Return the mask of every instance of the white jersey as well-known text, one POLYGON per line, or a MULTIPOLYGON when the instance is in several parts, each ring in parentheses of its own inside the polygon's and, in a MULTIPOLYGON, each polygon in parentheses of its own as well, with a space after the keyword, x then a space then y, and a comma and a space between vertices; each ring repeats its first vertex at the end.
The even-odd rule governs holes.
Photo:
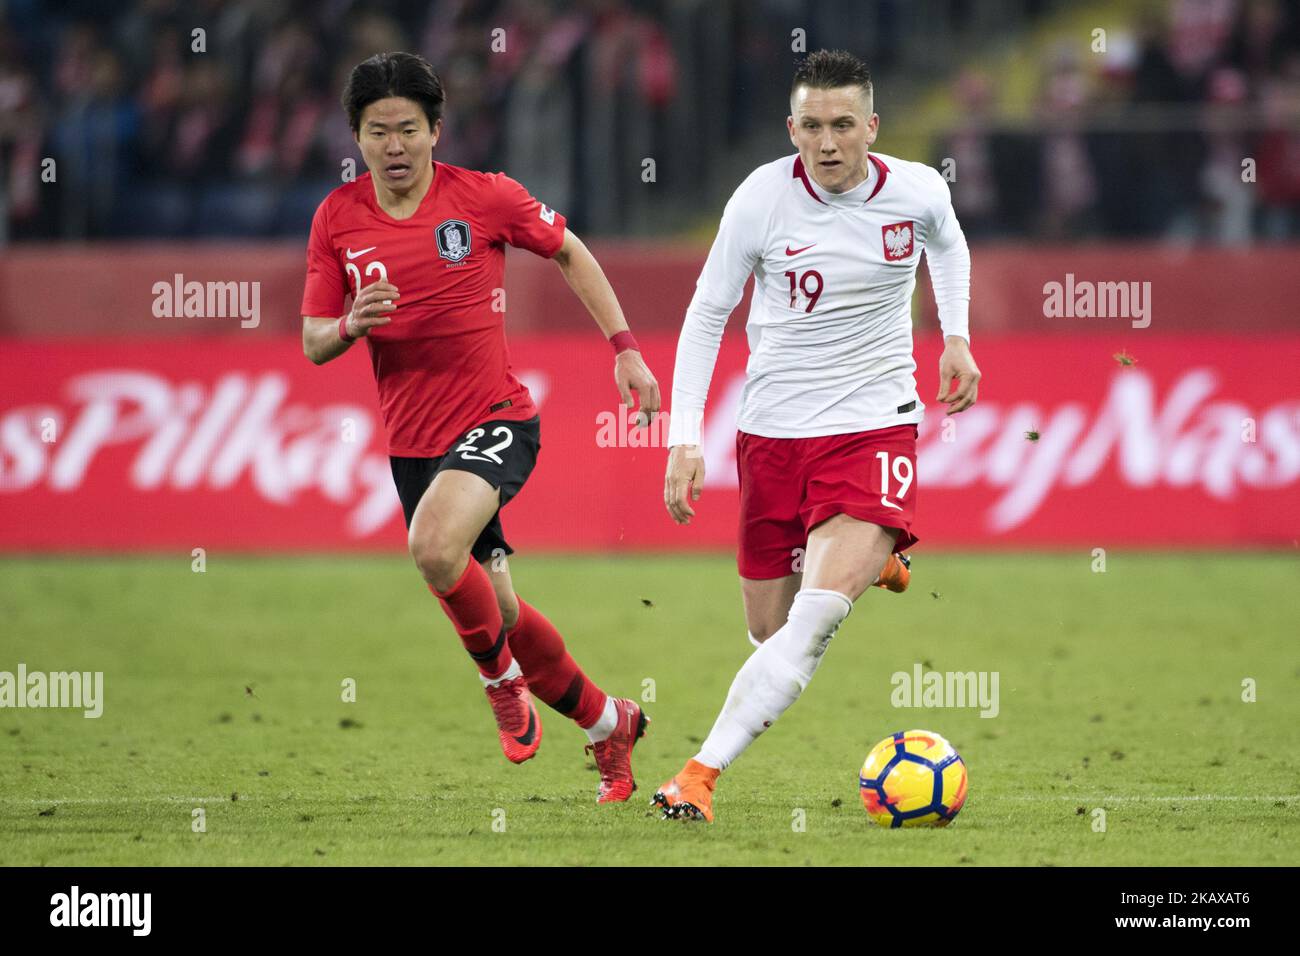
POLYGON ((704 405, 725 323, 752 273, 756 283, 746 327, 750 352, 737 426, 741 431, 772 438, 812 437, 864 431, 922 421, 925 407, 917 394, 910 308, 921 251, 925 248, 944 334, 968 339, 970 253, 953 209, 947 184, 935 169, 922 164, 871 152, 867 180, 841 195, 822 190, 795 154, 757 168, 729 200, 685 319, 676 354, 669 444, 699 444, 704 405))

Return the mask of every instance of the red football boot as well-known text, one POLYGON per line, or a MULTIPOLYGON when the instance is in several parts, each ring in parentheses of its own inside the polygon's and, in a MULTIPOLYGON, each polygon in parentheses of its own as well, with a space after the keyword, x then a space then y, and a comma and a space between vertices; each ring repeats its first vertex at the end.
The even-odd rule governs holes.
POLYGON ((497 722, 500 742, 506 757, 513 763, 521 763, 533 757, 537 751, 542 737, 542 726, 525 678, 521 676, 492 685, 486 685, 485 690, 497 722))
POLYGON ((587 745, 585 751, 593 753, 600 775, 600 782, 597 793, 597 803, 623 802, 627 800, 636 789, 630 762, 631 752, 637 740, 644 736, 649 719, 635 702, 628 699, 614 699, 618 719, 615 729, 606 740, 587 745))

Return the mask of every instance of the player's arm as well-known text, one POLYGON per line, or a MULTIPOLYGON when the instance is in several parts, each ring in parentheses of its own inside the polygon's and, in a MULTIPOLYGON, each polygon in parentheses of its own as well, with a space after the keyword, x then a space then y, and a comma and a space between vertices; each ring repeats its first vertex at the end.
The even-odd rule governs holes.
POLYGON ((703 416, 707 395, 727 319, 742 297, 746 282, 760 258, 756 241, 764 225, 758 220, 759 198, 746 188, 746 182, 729 201, 687 312, 679 338, 674 371, 664 499, 669 514, 678 524, 688 524, 695 513, 689 502, 700 500, 706 468, 700 448, 703 416))
POLYGON ((390 313, 396 309, 396 300, 400 294, 395 286, 385 281, 377 281, 363 288, 352 304, 352 309, 342 317, 303 316, 303 352, 315 365, 321 365, 341 355, 359 338, 367 335, 371 328, 391 322, 390 313))
POLYGON ((940 362, 937 401, 948 405, 947 415, 959 413, 975 403, 981 376, 970 349, 968 321, 971 263, 969 249, 952 206, 947 183, 935 173, 942 188, 940 201, 937 205, 936 222, 930 231, 926 247, 927 261, 945 343, 940 362), (956 390, 951 390, 954 377, 957 381, 956 390))
POLYGON ((630 409, 634 407, 631 392, 636 392, 640 402, 637 424, 646 425, 653 421, 661 406, 661 397, 657 381, 646 365, 633 340, 615 293, 597 261, 582 241, 566 227, 561 248, 553 257, 568 284, 586 308, 608 340, 613 341, 616 351, 615 378, 622 404, 630 409))
POLYGON ((318 208, 314 215, 307 247, 307 274, 301 309, 303 324, 302 338, 304 355, 316 365, 324 364, 345 352, 357 338, 365 336, 373 327, 391 322, 390 314, 395 308, 399 289, 385 280, 377 281, 359 290, 348 312, 341 315, 349 288, 338 254, 331 241, 330 200, 326 199, 318 208))

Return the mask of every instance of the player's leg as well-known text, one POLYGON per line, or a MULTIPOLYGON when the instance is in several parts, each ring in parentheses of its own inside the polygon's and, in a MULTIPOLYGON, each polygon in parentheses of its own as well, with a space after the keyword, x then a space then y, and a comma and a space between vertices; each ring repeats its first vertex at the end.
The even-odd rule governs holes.
MULTIPOLYGON (((803 483, 802 440, 769 439, 741 432, 737 440, 737 465, 740 489, 740 519, 738 565, 751 643, 758 647, 735 678, 723 708, 724 715, 746 691, 753 669, 750 664, 783 626, 799 588, 808 535, 800 515, 803 483)), ((711 759, 702 750, 654 794, 654 802, 670 817, 712 820, 712 793, 722 764, 703 762, 711 759)))
POLYGON ((504 636, 504 622, 490 578, 478 563, 471 561, 471 548, 498 508, 498 491, 480 477, 465 471, 445 470, 438 472, 417 505, 408 531, 408 546, 416 566, 454 624, 464 644, 485 679, 497 679, 509 668, 512 658, 504 636))
POLYGON ((468 430, 445 455, 435 459, 393 459, 393 470, 408 526, 410 551, 419 569, 458 631, 486 682, 516 676, 499 593, 481 562, 510 552, 500 532, 499 509, 519 491, 534 467, 540 446, 540 423, 535 418, 525 421, 488 420, 468 430))
POLYGON ((410 524, 409 545, 413 559, 475 662, 497 724, 499 742, 507 758, 517 764, 533 757, 540 745, 543 729, 519 662, 513 658, 498 597, 488 573, 471 552, 483 529, 497 518, 499 491, 477 474, 455 469, 439 470, 415 510, 410 524))
MULTIPOLYGON (((696 757, 655 798, 669 816, 712 819, 711 798, 717 775, 731 763, 801 695, 821 662, 830 640, 860 595, 877 581, 894 551, 917 540, 911 533, 900 543, 901 528, 878 524, 867 518, 910 525, 914 508, 914 429, 909 426, 856 435, 804 441, 799 447, 808 457, 801 510, 809 528, 802 584, 791 605, 786 623, 751 655, 736 676, 719 717, 696 757), (896 485, 870 479, 881 470, 871 468, 881 457, 907 461, 893 470, 896 485)), ((764 528, 773 523, 758 510, 749 516, 753 527, 764 528)), ((749 533, 751 543, 766 536, 749 533)), ((742 546, 748 536, 742 524, 742 546)))
MULTIPOLYGON (((801 572, 770 578, 740 578, 749 642, 759 648, 785 625, 802 579, 801 572)), ((656 792, 654 801, 668 817, 712 820, 712 795, 721 767, 704 763, 710 759, 702 751, 686 762, 685 766, 656 792)), ((747 673, 743 666, 729 692, 723 713, 734 704, 735 695, 745 693, 740 677, 747 673)))
POLYGON ((496 510, 496 492, 485 482, 465 473, 440 473, 441 458, 391 458, 391 465, 407 526, 409 551, 428 586, 447 611, 483 675, 493 677, 509 665, 508 650, 505 646, 490 654, 503 628, 493 591, 485 576, 472 574, 468 559, 470 548, 496 510), (445 599, 449 591, 454 592, 450 609, 445 599))
MULTIPOLYGON (((502 531, 499 511, 522 490, 540 451, 540 422, 536 419, 522 422, 491 421, 472 429, 439 466, 440 472, 464 473, 483 478, 496 491, 499 507, 481 529, 470 550, 475 568, 464 575, 486 579, 496 600, 496 610, 505 628, 497 643, 513 656, 512 668, 504 677, 520 676, 520 686, 525 682, 530 692, 580 724, 592 742, 602 782, 598 794, 599 802, 625 801, 635 787, 630 768, 630 752, 635 741, 643 735, 648 720, 633 701, 609 697, 585 675, 567 651, 562 638, 546 616, 515 594, 507 557, 512 551, 502 531), (472 438, 490 434, 494 442, 490 450, 472 438)), ((510 755, 513 744, 503 735, 502 744, 510 755)), ((448 576, 460 568, 458 552, 456 566, 448 570, 448 576)))
MULTIPOLYGON (((803 578, 801 572, 776 579, 756 580, 741 578, 742 594, 749 639, 756 648, 784 625, 796 595, 800 589, 803 578)), ((874 581, 874 586, 897 593, 905 592, 910 582, 910 560, 902 553, 891 553, 886 559, 884 567, 874 581)))
POLYGON ((741 578, 741 586, 746 622, 751 643, 757 647, 778 631, 787 621, 790 608, 801 585, 803 573, 794 573, 777 578, 765 579, 741 578))
POLYGON ((482 561, 493 585, 506 626, 507 643, 529 682, 532 693, 546 704, 592 733, 594 739, 603 739, 614 728, 615 717, 611 698, 587 677, 568 652, 561 635, 544 614, 520 597, 514 589, 508 561, 503 554, 482 561))
POLYGON ((827 519, 812 530, 809 539, 803 590, 829 590, 843 595, 853 602, 875 583, 892 553, 901 529, 882 526, 841 513, 827 519))
POLYGON ((511 656, 503 615, 488 573, 472 555, 487 526, 499 524, 496 516, 508 489, 516 493, 534 465, 539 445, 538 420, 520 422, 488 421, 466 431, 447 454, 436 458, 392 458, 392 469, 409 531, 409 544, 412 557, 476 663, 496 719, 500 743, 509 760, 520 762, 534 755, 541 738, 540 720, 518 663, 511 656), (490 433, 490 448, 478 441, 490 433))
POLYGON ((724 707, 695 760, 722 771, 795 701, 811 680, 833 635, 852 608, 854 601, 874 582, 892 549, 898 532, 840 514, 815 527, 809 537, 802 586, 793 599, 786 622, 746 662, 733 683, 724 707))
POLYGON ((492 556, 480 559, 494 586, 507 628, 506 639, 534 695, 560 713, 573 720, 587 734, 600 776, 597 803, 624 802, 636 788, 629 758, 636 741, 644 735, 649 719, 634 700, 610 697, 585 674, 567 650, 561 634, 544 615, 515 592, 505 552, 509 550, 500 534, 499 521, 494 520, 483 533, 493 547, 476 546, 492 556))
POLYGON ((810 533, 803 583, 793 599, 786 623, 752 653, 735 677, 717 720, 697 754, 667 787, 676 787, 677 793, 661 791, 659 802, 669 816, 712 820, 711 795, 718 776, 799 698, 816 672, 832 636, 853 608, 853 602, 876 580, 894 546, 898 531, 838 514, 816 528, 810 533))
MULTIPOLYGON (((519 600, 514 590, 505 549, 502 548, 484 557, 476 556, 480 564, 488 575, 494 590, 507 632, 509 641, 509 633, 517 624, 520 612, 519 600)), ((485 527, 484 535, 489 531, 485 527)))

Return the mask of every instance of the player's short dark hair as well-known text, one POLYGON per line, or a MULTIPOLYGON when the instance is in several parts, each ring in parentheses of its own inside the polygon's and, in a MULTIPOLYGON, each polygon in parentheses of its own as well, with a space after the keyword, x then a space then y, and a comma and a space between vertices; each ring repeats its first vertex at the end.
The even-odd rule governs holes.
POLYGON ((809 55, 800 62, 795 71, 790 93, 792 97, 801 85, 816 89, 832 89, 855 85, 863 88, 866 96, 872 97, 873 90, 870 73, 865 63, 851 53, 841 50, 818 50, 809 55))
POLYGON ((427 117, 431 130, 442 115, 445 99, 442 82, 428 61, 420 55, 401 52, 375 54, 354 67, 349 76, 342 95, 342 103, 354 134, 358 133, 362 114, 365 108, 373 102, 390 97, 403 97, 418 103, 427 117))

